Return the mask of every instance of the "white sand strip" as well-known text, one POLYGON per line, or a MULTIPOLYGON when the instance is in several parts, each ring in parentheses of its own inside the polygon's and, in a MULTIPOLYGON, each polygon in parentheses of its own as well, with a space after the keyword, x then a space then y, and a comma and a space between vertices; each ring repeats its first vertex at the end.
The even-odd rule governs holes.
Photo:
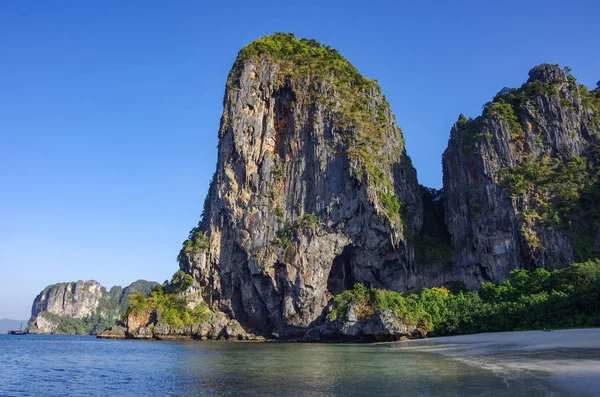
POLYGON ((491 333, 426 339, 383 344, 388 347, 424 351, 446 355, 465 363, 488 369, 498 373, 507 372, 523 371, 535 374, 551 382, 556 388, 578 396, 600 396, 600 327, 590 329, 576 329, 547 331, 534 331, 491 333))

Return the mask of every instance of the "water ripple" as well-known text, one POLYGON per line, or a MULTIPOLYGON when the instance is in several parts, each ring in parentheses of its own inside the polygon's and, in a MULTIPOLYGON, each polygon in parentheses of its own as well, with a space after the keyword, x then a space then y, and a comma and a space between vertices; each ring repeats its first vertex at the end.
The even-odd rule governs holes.
POLYGON ((247 396, 356 396, 367 395, 390 396, 404 395, 419 396, 494 396, 515 395, 544 396, 548 394, 548 388, 533 376, 498 373, 485 369, 479 369, 435 354, 381 349, 363 345, 337 345, 171 342, 98 340, 92 337, 81 337, 28 335, 24 337, 0 335, 0 396, 29 396, 33 395, 56 396, 72 395, 83 396, 247 396))

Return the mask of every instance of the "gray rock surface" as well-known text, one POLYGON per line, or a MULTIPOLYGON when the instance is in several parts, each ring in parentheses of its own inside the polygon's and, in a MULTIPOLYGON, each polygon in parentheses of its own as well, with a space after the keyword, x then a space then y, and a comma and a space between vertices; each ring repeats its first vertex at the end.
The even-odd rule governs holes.
POLYGON ((207 319, 197 324, 181 327, 170 326, 163 321, 158 321, 154 312, 149 311, 143 313, 135 314, 131 314, 127 317, 126 326, 124 329, 124 337, 131 339, 185 340, 187 339, 202 340, 228 340, 253 341, 264 340, 264 338, 248 332, 235 320, 231 320, 222 312, 211 313, 207 319))
POLYGON ((34 300, 32 307, 31 319, 29 321, 29 328, 31 333, 55 333, 64 319, 78 319, 87 320, 94 316, 98 321, 102 320, 115 323, 127 308, 127 295, 138 291, 148 293, 158 283, 139 280, 124 288, 118 286, 112 287, 109 291, 95 280, 81 281, 76 282, 60 283, 47 286, 34 300))
MULTIPOLYGON (((228 79, 220 128, 217 167, 204 204, 203 216, 178 256, 180 268, 194 277, 202 298, 216 315, 223 314, 228 321, 236 320, 243 329, 282 337, 303 335, 312 340, 335 334, 350 336, 414 335, 421 332, 390 317, 390 313, 376 313, 371 320, 333 325, 325 320, 332 297, 358 282, 379 288, 403 291, 441 285, 450 280, 463 280, 471 289, 488 280, 503 281, 512 269, 544 267, 550 269, 574 263, 576 256, 572 237, 531 215, 544 210, 552 198, 544 197, 535 187, 515 196, 504 187, 501 173, 539 155, 560 163, 588 154, 600 133, 594 108, 583 100, 582 88, 558 66, 545 64, 532 69, 528 83, 521 91, 507 90, 501 95, 520 94, 518 108, 489 104, 484 115, 474 121, 461 117, 452 130, 448 148, 443 155, 444 189, 433 204, 425 200, 405 148, 403 136, 378 85, 364 78, 333 49, 278 33, 242 48, 228 79), (427 208, 440 208, 433 217, 423 212, 427 208)), ((161 329, 155 336, 173 333, 208 335, 209 331, 161 329)))
POLYGON ((521 136, 503 114, 485 114, 480 124, 474 131, 477 120, 467 122, 462 116, 452 130, 448 146, 443 156, 444 202, 447 227, 452 238, 454 270, 454 278, 463 280, 473 289, 486 280, 503 281, 513 269, 543 267, 550 270, 571 264, 575 261, 574 240, 555 225, 544 224, 532 215, 542 213, 546 203, 551 202, 551 198, 545 197, 539 189, 529 189, 523 194, 512 196, 502 183, 501 171, 521 164, 528 158, 547 156, 553 161, 564 162, 577 156, 586 155, 591 145, 597 143, 600 127, 593 122, 594 110, 583 102, 579 86, 556 65, 543 64, 532 69, 529 74, 527 97, 522 108, 515 114, 516 120, 523 130, 521 136))
POLYGON ((45 288, 35 299, 32 308, 32 317, 37 317, 43 311, 62 316, 77 318, 83 318, 88 316, 95 312, 99 305, 102 299, 107 293, 106 289, 102 287, 99 283, 93 280, 85 281, 78 281, 78 282, 54 284, 45 288))
POLYGON ((328 321, 323 325, 311 328, 304 334, 304 340, 311 342, 336 340, 351 340, 372 342, 373 341, 395 341, 407 338, 423 338, 427 336, 427 332, 423 329, 413 324, 407 324, 402 321, 390 310, 383 310, 385 311, 373 313, 370 318, 359 320, 349 312, 347 321, 337 320, 328 321))
POLYGON ((203 221, 192 232, 206 233, 208 245, 199 250, 183 249, 180 255, 180 267, 194 276, 206 292, 204 298, 213 310, 223 312, 246 326, 283 335, 302 333, 312 324, 322 320, 323 310, 333 295, 359 282, 396 290, 411 289, 444 281, 443 271, 433 267, 426 276, 415 267, 413 248, 406 237, 422 226, 422 210, 416 173, 405 151, 402 134, 379 87, 352 92, 371 113, 358 125, 341 121, 344 109, 350 106, 335 84, 336 75, 292 77, 284 71, 288 63, 266 55, 237 60, 228 80, 219 135, 217 168, 205 204, 203 221), (385 198, 398 198, 407 216, 389 210, 385 198), (305 216, 316 215, 316 222, 301 226, 305 216), (360 134, 377 128, 374 138, 365 138, 360 134), (289 242, 280 244, 282 236, 287 229, 289 242), (355 154, 364 149, 368 154, 355 154))
POLYGON ((119 326, 114 326, 116 327, 111 327, 106 329, 97 335, 98 338, 103 339, 125 339, 126 337, 126 328, 119 326))

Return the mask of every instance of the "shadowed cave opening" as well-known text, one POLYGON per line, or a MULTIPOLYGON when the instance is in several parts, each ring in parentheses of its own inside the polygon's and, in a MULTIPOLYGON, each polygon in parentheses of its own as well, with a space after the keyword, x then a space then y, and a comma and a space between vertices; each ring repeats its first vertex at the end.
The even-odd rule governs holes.
POLYGON ((293 105, 296 100, 296 96, 290 86, 286 85, 275 92, 272 97, 274 98, 274 121, 273 119, 275 134, 275 153, 277 154, 283 159, 286 151, 285 146, 290 135, 291 135, 293 128, 293 105))
POLYGON ((355 247, 348 245, 343 250, 341 254, 334 259, 330 273, 328 277, 327 286, 328 290, 334 295, 338 294, 347 289, 351 289, 356 281, 352 275, 351 264, 355 247))

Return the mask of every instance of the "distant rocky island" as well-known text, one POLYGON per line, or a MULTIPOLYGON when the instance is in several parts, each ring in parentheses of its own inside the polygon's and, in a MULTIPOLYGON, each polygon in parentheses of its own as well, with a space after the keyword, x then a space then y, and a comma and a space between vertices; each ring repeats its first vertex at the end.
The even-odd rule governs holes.
POLYGON ((97 334, 105 329, 116 325, 128 307, 128 295, 138 293, 148 296, 158 283, 143 280, 139 280, 125 287, 115 286, 108 290, 95 280, 60 283, 47 286, 34 300, 28 327, 29 333, 54 334, 97 334))
POLYGON ((365 78, 337 51, 314 40, 298 39, 292 34, 278 33, 260 38, 241 49, 227 79, 220 127, 217 165, 198 225, 192 229, 178 256, 180 269, 171 281, 156 288, 149 296, 133 294, 124 316, 124 328, 115 328, 105 337, 222 339, 303 338, 310 341, 343 338, 380 340, 487 331, 600 324, 600 194, 600 87, 590 91, 572 75, 570 69, 547 63, 534 67, 521 88, 502 88, 474 119, 460 115, 450 130, 448 146, 442 157, 444 187, 440 190, 420 186, 401 131, 377 81, 365 78))

